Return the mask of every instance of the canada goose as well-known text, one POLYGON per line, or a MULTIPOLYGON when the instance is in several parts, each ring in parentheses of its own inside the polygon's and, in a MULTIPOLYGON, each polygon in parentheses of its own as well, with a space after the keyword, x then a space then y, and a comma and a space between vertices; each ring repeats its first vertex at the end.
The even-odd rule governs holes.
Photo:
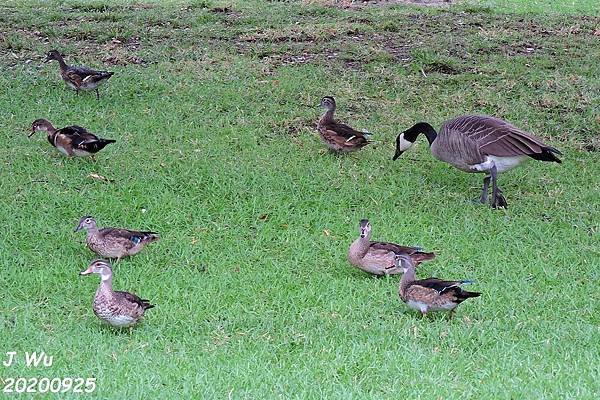
POLYGON ((473 297, 479 297, 482 293, 465 291, 460 286, 474 282, 466 280, 458 281, 446 281, 435 278, 431 278, 419 280, 415 280, 415 264, 410 257, 400 256, 396 258, 398 266, 402 268, 403 274, 399 286, 399 297, 411 308, 419 311, 424 315, 431 311, 450 311, 450 319, 455 308, 466 299, 473 297))
POLYGON ((332 150, 336 152, 349 152, 358 150, 372 142, 369 141, 370 133, 358 131, 345 124, 337 122, 334 118, 334 114, 336 107, 336 103, 334 98, 330 96, 322 97, 320 105, 326 109, 326 111, 318 122, 317 129, 323 142, 332 150))
POLYGON ((88 131, 83 127, 75 125, 57 129, 47 119, 37 119, 32 124, 32 129, 29 138, 39 131, 45 131, 47 134, 47 138, 51 145, 58 149, 62 153, 68 156, 93 156, 107 145, 116 141, 109 139, 102 139, 88 131))
POLYGON ((435 253, 425 252, 416 247, 408 247, 386 242, 374 242, 370 241, 372 226, 368 220, 364 219, 359 222, 359 236, 351 245, 348 252, 348 261, 353 265, 366 272, 376 275, 388 275, 401 274, 403 270, 396 265, 396 256, 406 255, 417 265, 423 261, 431 260, 435 257, 435 253))
POLYGON ((396 137, 396 150, 393 160, 397 159, 401 154, 412 146, 420 133, 425 135, 430 145, 431 153, 438 159, 466 172, 485 172, 482 194, 480 198, 481 203, 486 203, 490 179, 492 183, 492 207, 507 207, 506 201, 497 185, 497 174, 514 168, 529 158, 544 161, 562 162, 554 154, 563 154, 555 148, 544 144, 540 139, 515 127, 510 123, 494 117, 475 115, 465 115, 447 121, 442 125, 439 135, 430 124, 423 122, 418 123, 396 137))
POLYGON ((99 229, 94 218, 90 216, 85 216, 81 218, 79 223, 75 230, 77 232, 82 229, 86 229, 87 233, 86 242, 88 247, 99 256, 109 258, 116 258, 117 261, 124 257, 135 255, 139 252, 148 244, 159 240, 159 236, 156 232, 142 231, 135 231, 126 229, 114 228, 105 228, 99 229))
POLYGON ((114 73, 112 72, 95 70, 82 66, 73 66, 66 64, 63 58, 63 55, 56 50, 51 50, 47 55, 45 62, 56 60, 59 64, 61 76, 67 86, 74 90, 79 94, 79 90, 94 90, 96 93, 97 100, 99 100, 99 95, 98 86, 110 78, 114 73))
POLYGON ((93 302, 93 310, 97 317, 112 326, 119 328, 130 327, 136 324, 143 316, 146 310, 154 307, 148 300, 142 299, 136 295, 128 292, 118 291, 114 291, 112 287, 112 279, 113 273, 109 262, 102 260, 94 260, 85 271, 80 272, 80 275, 99 274, 101 277, 101 282, 96 292, 93 302))

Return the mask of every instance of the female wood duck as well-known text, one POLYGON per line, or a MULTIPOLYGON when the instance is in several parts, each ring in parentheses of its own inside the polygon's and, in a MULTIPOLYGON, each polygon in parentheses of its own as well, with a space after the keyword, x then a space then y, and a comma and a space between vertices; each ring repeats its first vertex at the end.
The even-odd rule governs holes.
POLYGON ((74 90, 79 94, 79 90, 83 90, 87 91, 95 89, 97 100, 99 100, 99 95, 98 86, 110 78, 114 74, 113 72, 93 70, 84 66, 71 66, 66 63, 63 58, 63 55, 56 50, 51 50, 47 55, 45 61, 46 62, 53 60, 58 61, 60 68, 60 73, 67 86, 74 90))
POLYGON ((358 131, 342 123, 338 123, 334 118, 334 114, 336 107, 336 103, 333 97, 327 96, 322 98, 320 105, 327 110, 317 123, 317 129, 323 142, 332 150, 336 152, 349 152, 358 150, 372 142, 369 139, 370 133, 358 131))
POLYGON ((47 132, 47 137, 50 144, 56 148, 62 153, 68 156, 92 156, 101 150, 107 145, 117 141, 110 139, 102 139, 89 132, 85 128, 75 125, 66 127, 59 129, 55 128, 48 120, 42 119, 37 119, 32 124, 31 132, 28 137, 33 136, 36 132, 41 131, 47 132))
POLYGON ((397 257, 397 265, 402 268, 404 273, 401 279, 399 287, 399 297, 411 308, 419 311, 424 315, 431 311, 450 311, 450 319, 454 310, 460 303, 469 298, 474 297, 478 297, 482 293, 465 291, 460 286, 466 284, 473 283, 473 281, 464 280, 460 281, 446 281, 435 278, 431 278, 420 280, 415 280, 415 264, 410 257, 402 256, 397 257))
POLYGON ((108 228, 98 229, 96 222, 92 216, 85 216, 80 219, 79 224, 75 230, 77 232, 82 229, 87 229, 86 244, 94 252, 102 257, 119 259, 136 254, 142 250, 146 244, 159 240, 159 235, 154 232, 143 232, 124 229, 112 228, 108 228))
POLYGON ((154 307, 148 300, 142 299, 134 294, 121 291, 114 291, 112 287, 112 277, 113 275, 110 263, 103 260, 94 260, 85 271, 80 272, 80 275, 99 274, 101 277, 101 282, 96 292, 93 302, 93 310, 98 318, 112 326, 119 328, 130 327, 136 324, 143 316, 146 310, 154 307))
POLYGON ((403 273, 403 270, 397 265, 396 256, 408 256, 417 266, 420 262, 433 259, 436 254, 421 251, 418 247, 407 247, 385 242, 371 242, 370 240, 372 227, 368 220, 364 219, 359 222, 360 236, 351 245, 348 252, 348 259, 351 264, 366 272, 377 275, 391 275, 403 273))

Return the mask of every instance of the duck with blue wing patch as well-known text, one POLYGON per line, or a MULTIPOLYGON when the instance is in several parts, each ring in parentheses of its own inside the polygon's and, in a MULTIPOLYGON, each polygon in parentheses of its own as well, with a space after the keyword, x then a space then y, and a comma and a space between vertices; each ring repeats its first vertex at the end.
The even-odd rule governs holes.
POLYGON ((417 265, 424 261, 432 260, 436 255, 432 252, 425 252, 421 248, 417 247, 402 246, 394 243, 384 242, 370 242, 372 227, 368 220, 364 219, 359 222, 359 236, 351 245, 348 251, 348 261, 353 265, 366 272, 376 275, 393 275, 402 273, 402 269, 397 266, 396 257, 406 255, 417 265))
POLYGON ((370 139, 371 133, 358 131, 345 124, 337 122, 334 118, 334 114, 336 107, 336 103, 334 98, 330 96, 322 97, 320 105, 326 109, 326 111, 318 122, 317 129, 324 144, 331 150, 336 152, 345 153, 359 150, 363 147, 371 143, 370 139))
POLYGON ((159 240, 159 236, 156 232, 144 231, 136 231, 118 228, 105 228, 99 229, 93 217, 89 216, 83 216, 80 220, 75 232, 85 228, 87 232, 86 241, 87 246, 94 252, 102 257, 111 258, 116 258, 117 261, 124 257, 135 255, 139 252, 148 244, 159 240))
POLYGON ((419 311, 424 315, 429 312, 434 311, 450 311, 450 318, 455 308, 466 299, 474 297, 479 297, 482 293, 475 292, 471 292, 461 289, 462 285, 473 283, 474 282, 469 280, 453 281, 448 281, 435 278, 430 278, 419 280, 415 280, 415 263, 408 257, 403 255, 396 258, 397 264, 404 272, 399 285, 399 297, 411 308, 419 311))
POLYGON ((79 90, 83 90, 87 91, 94 90, 96 93, 97 100, 99 100, 99 95, 98 86, 106 81, 115 74, 112 72, 95 70, 82 66, 76 66, 68 65, 64 60, 63 55, 56 50, 51 50, 46 57, 45 62, 56 60, 59 64, 60 74, 66 85, 70 88, 74 90, 79 94, 79 90))
POLYGON ((37 119, 32 124, 32 128, 29 137, 33 136, 36 132, 40 131, 47 132, 47 138, 50 144, 57 149, 63 154, 70 157, 75 156, 85 157, 86 156, 93 156, 109 144, 117 141, 110 139, 103 139, 89 132, 83 127, 75 125, 57 129, 47 119, 37 119))
POLYGON ((97 317, 112 326, 118 328, 130 327, 138 323, 143 316, 146 310, 154 307, 148 300, 143 299, 132 293, 121 291, 113 291, 112 284, 113 271, 109 262, 102 260, 94 260, 85 271, 80 272, 80 275, 99 274, 101 277, 101 282, 96 292, 93 302, 93 310, 97 317))

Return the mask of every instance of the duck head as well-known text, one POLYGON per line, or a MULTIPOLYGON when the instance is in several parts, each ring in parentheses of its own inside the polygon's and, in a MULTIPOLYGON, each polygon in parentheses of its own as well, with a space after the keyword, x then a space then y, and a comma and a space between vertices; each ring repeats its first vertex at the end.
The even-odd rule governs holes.
POLYGON ((320 106, 325 108, 327 111, 331 111, 335 110, 336 106, 336 103, 334 98, 330 96, 326 96, 321 99, 320 106))
POLYGON ((52 60, 60 61, 63 60, 64 54, 62 54, 56 50, 52 50, 47 53, 46 58, 44 61, 44 62, 48 62, 52 60))
POLYGON ((109 262, 104 260, 99 259, 91 262, 87 269, 79 273, 80 276, 92 274, 100 274, 102 281, 109 280, 112 276, 112 270, 111 266, 109 262))
POLYGON ((94 218, 90 216, 85 216, 80 219, 78 226, 75 228, 74 232, 77 232, 83 229, 87 230, 92 228, 96 228, 96 222, 94 218))
POLYGON ((37 131, 51 132, 55 131, 55 129, 51 123, 48 120, 44 119, 36 119, 32 124, 31 129, 31 133, 27 136, 29 137, 33 136, 37 131))
POLYGON ((360 238, 363 238, 370 239, 371 234, 371 230, 372 228, 370 222, 366 219, 362 219, 359 224, 359 230, 360 238))

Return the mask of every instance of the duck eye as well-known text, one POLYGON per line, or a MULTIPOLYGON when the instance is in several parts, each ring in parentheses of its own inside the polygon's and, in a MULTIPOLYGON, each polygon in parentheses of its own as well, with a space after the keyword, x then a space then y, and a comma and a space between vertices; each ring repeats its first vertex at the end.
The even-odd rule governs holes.
POLYGON ((91 223, 91 218, 90 220, 89 218, 84 221, 87 223, 91 223))

